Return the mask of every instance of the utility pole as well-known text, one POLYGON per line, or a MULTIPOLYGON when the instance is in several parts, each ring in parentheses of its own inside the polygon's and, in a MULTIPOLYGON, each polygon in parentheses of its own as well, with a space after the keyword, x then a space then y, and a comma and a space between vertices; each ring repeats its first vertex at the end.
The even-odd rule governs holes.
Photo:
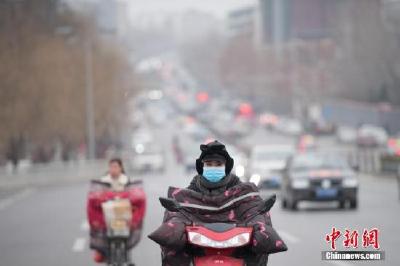
POLYGON ((94 110, 93 87, 93 57, 92 44, 89 39, 84 43, 85 61, 85 88, 86 122, 86 131, 87 151, 87 155, 88 159, 95 159, 96 144, 95 139, 95 131, 94 110))

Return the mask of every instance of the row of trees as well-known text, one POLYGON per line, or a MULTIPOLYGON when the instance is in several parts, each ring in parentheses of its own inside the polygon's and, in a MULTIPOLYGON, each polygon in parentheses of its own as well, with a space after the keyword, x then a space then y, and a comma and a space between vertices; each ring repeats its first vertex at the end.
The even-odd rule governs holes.
POLYGON ((0 158, 12 160, 15 164, 21 157, 28 156, 37 161, 48 161, 54 157, 55 150, 61 151, 62 158, 68 159, 76 153, 79 147, 83 152, 86 143, 85 88, 87 81, 85 64, 86 52, 85 46, 90 40, 93 70, 91 76, 94 92, 96 140, 104 147, 117 141, 121 133, 124 115, 126 114, 129 96, 135 91, 136 84, 122 47, 116 42, 97 33, 93 20, 89 17, 69 10, 57 14, 57 20, 49 19, 48 12, 57 12, 56 9, 43 10, 43 6, 51 7, 50 0, 20 2, 15 6, 12 1, 2 5, 3 24, 0 28, 0 106, 0 158), (42 13, 33 12, 40 9, 42 13))

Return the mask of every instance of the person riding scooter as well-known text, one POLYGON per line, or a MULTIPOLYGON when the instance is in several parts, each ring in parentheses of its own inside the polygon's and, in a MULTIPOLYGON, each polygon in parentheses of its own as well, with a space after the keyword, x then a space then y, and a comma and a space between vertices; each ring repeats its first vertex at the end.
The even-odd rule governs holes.
POLYGON ((257 214, 258 207, 263 202, 259 196, 257 187, 251 183, 242 183, 237 176, 231 173, 234 163, 224 145, 216 140, 205 145, 200 146, 201 153, 196 162, 197 175, 193 178, 190 184, 186 189, 170 188, 168 192, 168 198, 174 199, 183 206, 187 206, 185 213, 191 212, 191 218, 179 212, 166 211, 164 217, 162 225, 148 237, 160 245, 162 250, 162 266, 186 266, 191 265, 194 256, 199 256, 198 251, 192 246, 188 245, 185 229, 188 225, 196 223, 225 223, 240 224, 244 222, 253 228, 253 233, 251 245, 238 251, 235 255, 239 257, 245 257, 246 265, 251 266, 263 266, 267 264, 269 254, 286 251, 287 247, 272 226, 269 212, 257 214))
POLYGON ((87 202, 87 213, 90 229, 90 247, 95 251, 94 256, 94 260, 99 263, 106 262, 109 256, 109 244, 107 232, 107 224, 103 210, 105 203, 118 199, 128 200, 129 210, 129 235, 127 243, 128 251, 132 248, 139 242, 141 234, 143 220, 145 212, 146 202, 145 194, 141 186, 141 181, 135 181, 126 176, 124 170, 122 160, 118 158, 114 158, 109 161, 109 169, 107 174, 99 179, 95 179, 91 181, 87 202))

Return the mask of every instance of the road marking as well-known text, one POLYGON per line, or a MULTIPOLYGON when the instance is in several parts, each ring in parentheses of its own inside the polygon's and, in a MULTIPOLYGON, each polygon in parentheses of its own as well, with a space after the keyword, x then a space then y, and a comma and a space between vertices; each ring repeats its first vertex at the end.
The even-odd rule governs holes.
POLYGON ((34 193, 36 189, 30 188, 27 189, 25 189, 22 191, 13 195, 12 196, 1 201, 0 202, 0 210, 3 210, 7 208, 16 202, 24 199, 28 197, 34 193))
POLYGON ((80 225, 81 230, 85 232, 89 231, 89 225, 87 221, 88 220, 84 220, 83 222, 82 220, 81 227, 80 225))
POLYGON ((72 251, 75 252, 81 252, 85 249, 86 239, 84 238, 77 238, 74 243, 72 247, 72 251))
POLYGON ((285 231, 281 230, 277 232, 279 233, 278 234, 282 237, 284 241, 287 241, 292 243, 296 243, 300 242, 300 239, 293 235, 285 231))
POLYGON ((329 263, 334 265, 341 266, 350 266, 354 264, 347 263, 349 262, 339 261, 328 261, 329 263))

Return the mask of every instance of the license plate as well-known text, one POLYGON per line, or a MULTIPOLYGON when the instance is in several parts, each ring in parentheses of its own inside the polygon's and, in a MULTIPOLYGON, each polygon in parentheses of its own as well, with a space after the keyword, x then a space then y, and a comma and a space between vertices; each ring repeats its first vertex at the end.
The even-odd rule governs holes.
POLYGON ((336 197, 338 193, 337 189, 333 188, 327 189, 323 189, 321 188, 316 190, 316 197, 319 198, 331 198, 336 197))
POLYGON ((128 228, 127 222, 123 220, 114 220, 111 222, 111 226, 110 226, 112 230, 117 231, 127 230, 128 228))

